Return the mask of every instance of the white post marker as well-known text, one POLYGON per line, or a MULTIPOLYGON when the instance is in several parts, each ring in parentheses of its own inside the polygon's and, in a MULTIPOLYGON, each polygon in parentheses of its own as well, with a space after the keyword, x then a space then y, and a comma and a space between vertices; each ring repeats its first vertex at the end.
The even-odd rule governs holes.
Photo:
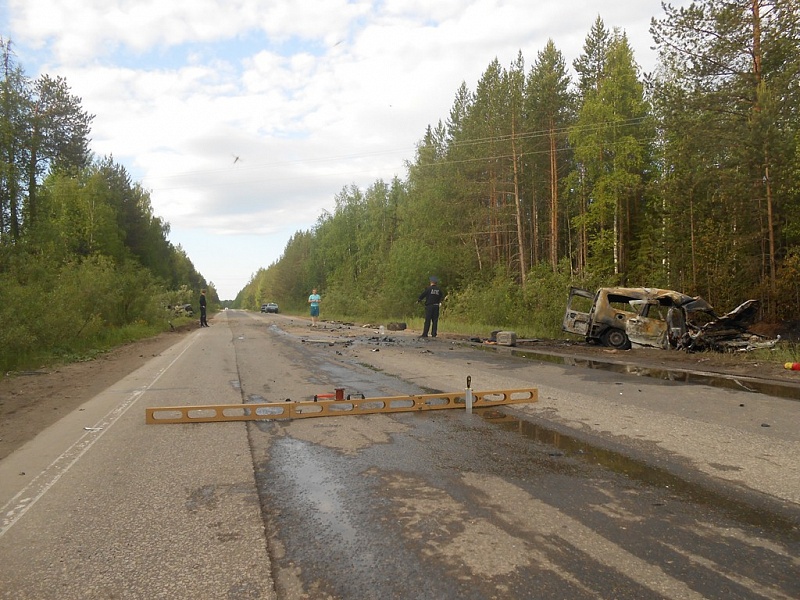
POLYGON ((471 388, 471 376, 467 376, 467 380, 465 393, 466 413, 468 414, 472 414, 473 398, 473 392, 471 388))

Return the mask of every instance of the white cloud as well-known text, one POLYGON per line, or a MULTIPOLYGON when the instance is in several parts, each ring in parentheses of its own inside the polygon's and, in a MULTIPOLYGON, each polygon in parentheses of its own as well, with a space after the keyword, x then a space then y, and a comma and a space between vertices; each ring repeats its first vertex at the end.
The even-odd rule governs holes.
POLYGON ((22 66, 31 77, 41 72, 65 76, 87 112, 95 114, 92 148, 99 155, 111 155, 151 192, 155 213, 171 223, 171 241, 182 246, 200 272, 216 284, 223 298, 233 298, 257 269, 275 261, 293 232, 312 227, 323 209, 332 209, 335 195, 352 183, 362 186, 404 175, 403 161, 413 159, 415 145, 428 126, 446 118, 462 80, 472 89, 495 56, 506 67, 521 50, 529 68, 550 37, 570 64, 580 54, 584 40, 599 12, 607 27, 622 26, 646 71, 654 65, 648 28, 651 16, 660 14, 660 0, 608 0, 600 9, 590 0, 564 0, 534 3, 529 0, 305 0, 171 0, 8 0, 5 16, 0 7, 0 21, 11 24, 1 35, 12 38, 22 66))

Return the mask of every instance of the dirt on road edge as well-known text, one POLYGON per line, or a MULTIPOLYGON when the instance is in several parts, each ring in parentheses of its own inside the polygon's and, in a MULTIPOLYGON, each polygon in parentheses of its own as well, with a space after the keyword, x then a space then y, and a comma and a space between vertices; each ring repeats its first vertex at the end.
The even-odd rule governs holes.
POLYGON ((121 379, 133 372, 190 333, 191 327, 171 332, 165 332, 154 337, 122 345, 92 360, 10 375, 0 380, 0 461, 51 425, 121 379))

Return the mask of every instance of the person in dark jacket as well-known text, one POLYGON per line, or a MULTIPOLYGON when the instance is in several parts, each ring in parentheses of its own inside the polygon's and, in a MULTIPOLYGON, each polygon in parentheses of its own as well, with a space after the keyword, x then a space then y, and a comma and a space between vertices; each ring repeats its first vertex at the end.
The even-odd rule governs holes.
POLYGON ((430 285, 422 292, 418 298, 419 303, 424 301, 425 307, 425 318, 423 332, 420 337, 427 338, 430 330, 431 337, 437 337, 438 321, 441 301, 443 300, 444 295, 438 284, 438 278, 434 276, 430 276, 430 285))
POLYGON ((202 289, 199 300, 200 310, 200 327, 208 327, 207 318, 207 313, 206 291, 202 289))

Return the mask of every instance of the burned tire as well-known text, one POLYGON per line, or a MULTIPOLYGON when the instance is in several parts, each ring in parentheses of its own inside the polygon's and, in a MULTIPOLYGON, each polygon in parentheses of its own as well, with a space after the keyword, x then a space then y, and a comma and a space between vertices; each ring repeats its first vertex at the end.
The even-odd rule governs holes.
POLYGON ((631 347, 630 342, 625 332, 619 329, 614 328, 610 328, 603 333, 602 338, 602 343, 606 346, 617 349, 628 349, 631 347))

